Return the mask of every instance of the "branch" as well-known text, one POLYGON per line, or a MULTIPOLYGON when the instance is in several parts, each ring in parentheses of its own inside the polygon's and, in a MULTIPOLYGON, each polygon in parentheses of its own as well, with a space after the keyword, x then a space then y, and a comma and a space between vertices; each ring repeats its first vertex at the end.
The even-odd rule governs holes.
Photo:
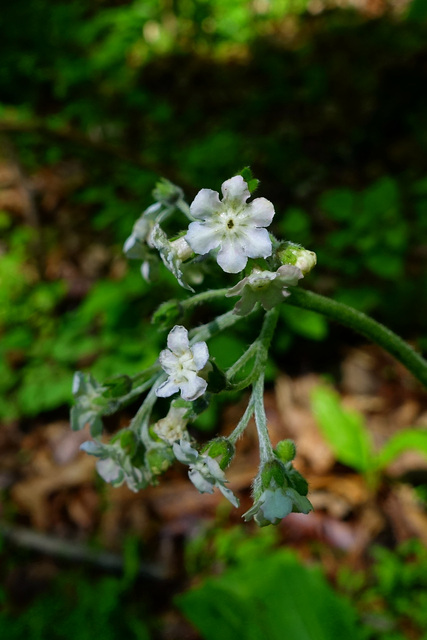
POLYGON ((349 327, 383 348, 392 355, 408 369, 423 385, 427 387, 427 361, 408 344, 388 328, 362 313, 346 305, 315 293, 294 287, 288 287, 292 294, 286 301, 286 304, 318 312, 329 318, 349 327))

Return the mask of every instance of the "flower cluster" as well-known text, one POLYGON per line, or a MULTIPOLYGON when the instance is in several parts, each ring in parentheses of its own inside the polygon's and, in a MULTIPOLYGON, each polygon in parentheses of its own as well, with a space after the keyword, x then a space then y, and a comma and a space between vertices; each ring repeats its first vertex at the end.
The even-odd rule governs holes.
POLYGON ((268 352, 278 315, 276 307, 292 295, 292 289, 316 264, 316 255, 293 243, 278 241, 268 230, 275 214, 273 203, 262 197, 250 199, 256 182, 246 170, 241 174, 222 182, 221 194, 210 189, 201 189, 189 206, 186 202, 182 190, 164 179, 154 190, 156 202, 145 210, 136 222, 123 248, 128 258, 142 260, 141 272, 146 279, 155 277, 156 269, 163 264, 174 276, 181 287, 194 294, 193 286, 200 285, 214 260, 226 275, 217 269, 216 277, 230 278, 229 274, 241 274, 238 282, 221 289, 202 291, 182 301, 166 301, 154 316, 154 320, 169 330, 164 348, 153 365, 132 378, 120 376, 100 384, 89 375, 78 372, 74 380, 75 405, 72 410, 72 429, 81 429, 89 422, 93 439, 81 446, 86 452, 97 457, 97 471, 103 479, 115 486, 126 483, 134 492, 156 482, 158 477, 176 460, 187 466, 190 480, 200 493, 213 493, 217 488, 234 507, 239 508, 239 500, 228 486, 225 470, 234 457, 236 442, 254 414, 260 445, 261 467, 254 483, 254 505, 242 516, 247 520, 253 518, 258 525, 276 524, 292 511, 307 513, 311 508, 304 479, 291 465, 295 451, 292 443, 281 443, 274 452, 269 439, 267 422, 263 406, 263 380, 268 352), (241 389, 251 385, 252 391, 247 409, 229 437, 220 436, 199 447, 192 438, 190 425, 208 406, 213 396, 232 389, 241 389), (227 371, 222 369, 210 354, 206 341, 235 324, 242 317, 262 308, 265 313, 258 337, 227 371), (220 298, 225 302, 234 296, 240 296, 233 309, 190 332, 186 328, 189 313, 201 302, 220 298), (105 443, 102 416, 112 413, 139 397, 143 397, 142 404, 130 424, 105 443), (175 225, 178 216, 187 218, 187 227, 177 234, 175 225), (157 401, 162 411, 166 401, 170 407, 162 414, 155 406, 157 401))

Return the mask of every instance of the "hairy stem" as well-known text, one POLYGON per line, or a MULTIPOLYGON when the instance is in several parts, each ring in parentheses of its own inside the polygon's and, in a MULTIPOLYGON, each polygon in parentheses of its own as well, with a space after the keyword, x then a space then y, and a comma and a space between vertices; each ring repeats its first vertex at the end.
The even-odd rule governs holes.
POLYGON ((405 366, 423 385, 427 387, 427 361, 403 340, 389 329, 366 315, 344 304, 315 293, 294 287, 288 287, 292 294, 287 300, 287 304, 317 312, 354 330, 386 350, 405 366))

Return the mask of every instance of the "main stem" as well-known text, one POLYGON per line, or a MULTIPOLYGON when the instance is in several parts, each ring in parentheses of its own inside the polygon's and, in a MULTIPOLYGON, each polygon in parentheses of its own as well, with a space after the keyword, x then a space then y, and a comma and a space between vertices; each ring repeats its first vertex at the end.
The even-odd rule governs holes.
POLYGON ((286 304, 314 311, 353 329, 371 341, 381 346, 405 366, 427 388, 427 361, 402 339, 383 325, 362 313, 344 304, 315 293, 294 287, 288 287, 292 295, 286 300, 286 304))

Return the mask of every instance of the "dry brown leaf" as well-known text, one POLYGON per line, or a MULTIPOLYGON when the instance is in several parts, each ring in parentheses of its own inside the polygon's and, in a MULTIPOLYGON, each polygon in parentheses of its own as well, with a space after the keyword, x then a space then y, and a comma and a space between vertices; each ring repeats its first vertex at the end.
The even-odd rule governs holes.
POLYGON ((12 490, 12 497, 22 512, 28 515, 35 526, 40 529, 47 529, 50 523, 49 510, 49 497, 55 492, 74 487, 93 480, 95 467, 95 461, 93 457, 81 454, 78 459, 67 465, 61 466, 51 464, 50 473, 46 475, 47 465, 43 467, 43 475, 30 477, 16 484, 12 490))
POLYGON ((295 440, 297 446, 298 456, 304 459, 315 473, 321 474, 330 470, 334 464, 335 460, 333 452, 320 433, 310 408, 310 393, 319 383, 317 376, 310 375, 302 378, 295 382, 285 376, 279 377, 276 384, 276 397, 281 419, 289 436, 295 440))

